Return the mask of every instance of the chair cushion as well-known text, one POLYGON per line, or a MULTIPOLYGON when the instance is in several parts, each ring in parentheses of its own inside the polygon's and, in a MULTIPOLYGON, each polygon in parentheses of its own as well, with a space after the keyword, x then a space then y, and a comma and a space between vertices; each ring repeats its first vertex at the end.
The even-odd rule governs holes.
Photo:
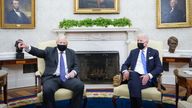
MULTIPOLYGON (((150 88, 143 89, 142 92, 142 99, 152 101, 153 100, 157 101, 161 101, 161 92, 156 89, 158 88, 154 87, 148 87, 150 88)), ((119 86, 114 88, 113 93, 114 96, 118 96, 126 98, 129 98, 130 97, 129 93, 128 86, 127 84, 123 84, 119 86)))
POLYGON ((0 104, 0 108, 7 108, 7 104, 0 104))
MULTIPOLYGON (((56 41, 54 40, 49 40, 51 41, 42 42, 38 44, 38 48, 41 49, 45 49, 47 47, 55 47, 56 45, 56 41)), ((39 71, 41 75, 43 75, 45 68, 45 64, 44 59, 40 58, 37 58, 38 66, 38 71, 39 71)))
POLYGON ((190 103, 186 101, 178 101, 178 108, 191 108, 192 107, 192 103, 190 103))
MULTIPOLYGON (((159 55, 162 62, 163 50, 163 42, 161 41, 149 40, 148 46, 156 49, 159 51, 159 55)), ((128 44, 128 48, 130 52, 131 50, 132 49, 137 48, 137 42, 136 41, 132 41, 128 44)))
POLYGON ((188 102, 192 103, 192 95, 190 95, 187 100, 188 102))
MULTIPOLYGON (((55 93, 55 100, 62 100, 71 99, 72 97, 73 92, 72 91, 67 89, 61 88, 62 89, 58 89, 55 93)), ((42 92, 41 92, 37 94, 37 102, 42 102, 42 92)))

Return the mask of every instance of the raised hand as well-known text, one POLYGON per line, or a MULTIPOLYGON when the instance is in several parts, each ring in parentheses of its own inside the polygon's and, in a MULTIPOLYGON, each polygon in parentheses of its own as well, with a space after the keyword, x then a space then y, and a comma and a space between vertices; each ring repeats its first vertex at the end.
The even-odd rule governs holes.
POLYGON ((18 43, 18 48, 21 48, 19 49, 24 48, 28 48, 29 46, 25 43, 23 41, 18 43))

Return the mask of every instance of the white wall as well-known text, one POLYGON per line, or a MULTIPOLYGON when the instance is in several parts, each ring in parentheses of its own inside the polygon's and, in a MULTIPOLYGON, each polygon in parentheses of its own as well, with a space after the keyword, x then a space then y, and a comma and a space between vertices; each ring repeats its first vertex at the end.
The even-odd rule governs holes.
POLYGON ((147 33, 150 37, 151 39, 160 40, 164 41, 164 46, 166 50, 168 46, 166 42, 168 37, 172 35, 176 36, 179 40, 179 45, 176 49, 188 50, 192 50, 192 42, 190 42, 192 34, 192 28, 188 28, 168 29, 156 29, 156 0, 120 0, 120 14, 73 14, 73 0, 55 0, 57 1, 49 0, 35 0, 36 2, 36 25, 35 29, 0 29, 0 52, 10 52, 15 51, 14 44, 14 43, 16 39, 21 38, 29 43, 35 46, 38 42, 46 40, 53 39, 56 37, 56 33, 51 32, 52 29, 57 28, 58 28, 58 23, 64 18, 81 19, 91 17, 91 18, 102 17, 114 18, 123 17, 127 17, 131 19, 134 28, 139 28, 142 32, 147 33))
POLYGON ((15 50, 14 44, 16 40, 20 38, 32 45, 37 45, 38 42, 44 41, 52 39, 55 39, 56 35, 57 34, 52 32, 52 29, 58 28, 59 21, 60 21, 64 18, 70 19, 75 19, 94 18, 99 17, 114 18, 125 17, 130 18, 133 24, 132 28, 139 28, 141 32, 147 33, 151 39, 158 40, 160 40, 164 42, 164 49, 166 50, 168 49, 167 42, 168 37, 173 35, 177 37, 179 40, 179 44, 177 48, 177 50, 192 50, 192 42, 189 41, 192 40, 192 28, 188 28, 166 29, 157 29, 156 26, 156 0, 120 0, 120 14, 73 14, 73 0, 35 0, 36 2, 36 25, 35 29, 0 29, 0 53, 9 52, 14 52, 15 50))

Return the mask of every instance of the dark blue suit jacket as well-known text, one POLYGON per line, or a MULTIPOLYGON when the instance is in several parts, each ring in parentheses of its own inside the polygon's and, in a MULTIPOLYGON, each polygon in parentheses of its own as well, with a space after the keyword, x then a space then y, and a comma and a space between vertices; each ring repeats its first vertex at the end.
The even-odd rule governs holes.
POLYGON ((20 18, 17 14, 16 14, 14 10, 12 10, 9 12, 8 13, 6 17, 6 23, 11 24, 30 24, 31 22, 27 16, 22 12, 20 12, 21 16, 20 18))
MULTIPOLYGON (((45 62, 45 69, 44 73, 42 77, 43 78, 43 82, 48 79, 52 77, 53 77, 53 73, 56 71, 58 63, 58 54, 57 47, 48 47, 44 50, 39 49, 34 47, 31 47, 31 49, 29 53, 35 56, 42 58, 44 58, 45 62)), ((68 72, 72 72, 70 71, 74 70, 78 73, 77 74, 79 73, 78 61, 74 50, 66 48, 68 49, 64 50, 66 51, 66 55, 68 70, 68 72)))
MULTIPOLYGON (((152 74, 154 78, 162 72, 163 72, 163 68, 159 57, 159 52, 156 50, 149 47, 148 46, 147 52, 147 56, 146 54, 147 60, 147 72, 152 74)), ((121 71, 126 70, 132 70, 134 71, 139 53, 140 50, 137 48, 132 50, 131 50, 130 54, 123 65, 122 64, 121 71)))

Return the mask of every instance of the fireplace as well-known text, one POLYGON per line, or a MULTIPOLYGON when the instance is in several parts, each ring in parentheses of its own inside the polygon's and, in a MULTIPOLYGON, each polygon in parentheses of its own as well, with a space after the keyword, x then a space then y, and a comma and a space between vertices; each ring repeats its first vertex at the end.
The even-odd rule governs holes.
POLYGON ((53 32, 57 32, 57 36, 65 36, 69 39, 68 47, 76 51, 78 57, 80 61, 80 77, 84 82, 88 84, 92 83, 99 84, 108 83, 112 83, 112 79, 114 75, 118 74, 119 70, 119 66, 123 64, 127 57, 129 52, 128 47, 129 42, 135 40, 135 36, 137 33, 138 29, 133 28, 121 27, 83 27, 77 28, 79 27, 75 28, 71 28, 66 30, 64 29, 54 29, 53 32))
POLYGON ((78 60, 79 58, 80 68, 80 74, 79 76, 81 80, 87 84, 103 84, 103 83, 107 84, 112 83, 113 76, 119 73, 119 52, 117 51, 78 51, 77 54, 78 60))

